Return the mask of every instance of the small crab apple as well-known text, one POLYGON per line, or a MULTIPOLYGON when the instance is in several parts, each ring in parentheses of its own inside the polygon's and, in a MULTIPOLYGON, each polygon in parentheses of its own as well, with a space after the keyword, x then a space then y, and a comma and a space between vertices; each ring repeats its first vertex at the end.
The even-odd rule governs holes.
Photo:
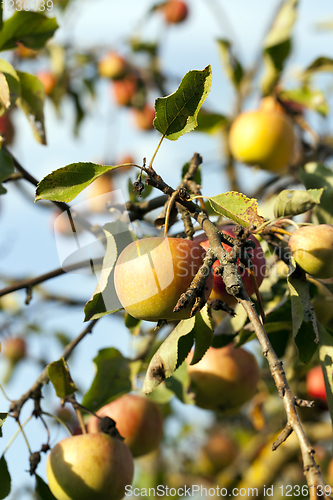
POLYGON ((40 71, 36 73, 36 75, 43 85, 45 90, 45 95, 50 95, 54 88, 57 82, 57 80, 54 74, 53 74, 49 71, 40 71))
MULTIPOLYGON (((160 409, 158 405, 147 397, 135 394, 126 394, 102 407, 96 414, 100 417, 110 417, 115 421, 117 429, 132 453, 134 457, 142 456, 152 451, 157 448, 162 438, 163 432, 163 417, 160 409)), ((96 417, 92 417, 87 423, 88 432, 93 433, 100 431, 99 426, 100 420, 96 417)))
POLYGON ((18 362, 26 356, 27 346, 25 339, 21 337, 6 337, 3 342, 3 354, 12 364, 16 364, 18 362))
POLYGON ((262 168, 274 172, 281 172, 292 160, 294 155, 295 135, 292 121, 284 111, 282 107, 271 95, 262 100, 260 108, 256 110, 243 112, 236 118, 231 127, 229 137, 229 146, 233 157, 237 160, 250 165, 257 165, 262 168))
MULTIPOLYGON (((114 279, 115 289, 121 304, 128 313, 135 318, 149 321, 186 319, 190 317, 192 303, 177 313, 172 312, 181 294, 186 292, 193 279, 203 262, 205 251, 199 243, 187 239, 177 238, 152 237, 135 241, 128 245, 120 254, 115 265, 114 279)), ((210 272, 206 282, 206 300, 209 296, 213 283, 213 276, 210 272)))
POLYGON ((0 116, 0 132, 4 137, 4 141, 6 145, 10 145, 12 142, 14 137, 15 131, 9 114, 8 113, 4 113, 4 114, 0 116))
POLYGON ((124 77, 126 73, 127 69, 127 63, 125 59, 121 55, 114 51, 108 51, 102 58, 98 63, 98 70, 99 76, 112 79, 120 79, 124 77))
POLYGON ((201 463, 202 469, 208 473, 216 473, 228 466, 234 461, 238 454, 238 448, 234 440, 224 431, 219 430, 214 432, 213 432, 201 450, 201 463))
POLYGON ((326 397, 326 392, 325 381, 322 369, 320 365, 310 369, 306 376, 306 386, 308 394, 313 397, 322 399, 326 401, 327 395, 326 397))
POLYGON ((132 100, 136 93, 138 88, 138 82, 137 78, 133 75, 127 75, 125 78, 113 81, 111 89, 115 102, 120 106, 128 106, 131 104, 132 100))
POLYGON ((216 348, 210 347, 200 361, 193 365, 189 364, 192 359, 187 358, 188 370, 191 382, 191 386, 195 395, 195 402, 197 406, 205 409, 222 410, 237 409, 252 398, 255 393, 260 374, 258 364, 253 354, 242 348, 234 348, 231 344, 222 348, 216 348))
MULTIPOLYGON (((265 276, 266 268, 266 262, 264 253, 258 240, 252 235, 248 238, 255 243, 254 249, 249 249, 248 252, 252 257, 253 271, 259 288, 265 276)), ((221 275, 214 274, 214 283, 210 298, 211 299, 218 299, 226 303, 231 306, 235 305, 237 301, 233 296, 227 293, 222 277, 221 275)), ((248 295, 252 295, 255 291, 248 271, 240 266, 237 267, 242 278, 245 289, 248 295)), ((209 247, 209 243, 207 235, 203 234, 194 238, 194 240, 200 243, 206 251, 209 247)), ((233 229, 236 226, 230 225, 218 226, 218 229, 229 236, 235 236, 233 229)), ((222 246, 228 252, 232 251, 232 247, 223 243, 222 246)), ((213 265, 213 270, 220 265, 218 260, 213 265)))
POLYGON ((324 279, 333 277, 333 225, 325 224, 304 226, 296 230, 289 239, 289 246, 296 263, 307 273, 316 278, 320 278, 324 279))
POLYGON ((134 119, 136 126, 142 130, 148 131, 149 130, 153 130, 154 128, 153 123, 155 116, 155 108, 148 104, 145 104, 143 108, 139 109, 140 108, 133 108, 133 113, 134 119))
POLYGON ((188 16, 188 6, 184 1, 180 0, 169 0, 162 6, 162 10, 165 19, 168 24, 178 24, 184 21, 188 16))
POLYGON ((51 451, 47 458, 46 471, 50 489, 57 500, 121 500, 125 493, 125 487, 133 482, 133 460, 132 455, 128 447, 121 439, 113 438, 104 432, 94 434, 85 434, 68 437, 59 442, 51 451))

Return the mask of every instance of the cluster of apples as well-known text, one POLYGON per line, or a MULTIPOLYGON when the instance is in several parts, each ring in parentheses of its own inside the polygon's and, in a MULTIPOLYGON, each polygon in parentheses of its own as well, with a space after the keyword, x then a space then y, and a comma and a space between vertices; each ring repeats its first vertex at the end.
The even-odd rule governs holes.
MULTIPOLYGON (((120 500, 124 495, 126 485, 132 484, 134 470, 133 459, 151 452, 157 448, 163 436, 163 415, 158 405, 147 397, 135 394, 126 394, 104 406, 87 423, 87 433, 66 438, 59 442, 51 451, 47 460, 47 475, 50 489, 57 500, 91 500, 92 498, 120 500), (114 420, 118 431, 124 440, 100 431, 100 422, 105 416, 114 420)), ((210 348, 199 363, 188 368, 196 398, 196 403, 199 407, 216 410, 238 408, 251 399, 255 392, 259 376, 259 368, 255 358, 251 353, 241 348, 235 349, 232 345, 219 349, 210 348)), ((216 470, 229 464, 236 452, 235 445, 225 453, 231 441, 220 436, 211 440, 202 452, 216 470)))
MULTIPOLYGON (((146 100, 146 84, 138 68, 134 67, 121 55, 115 51, 108 51, 98 63, 98 72, 100 76, 111 80, 111 84, 110 88, 112 96, 116 103, 120 106, 130 107, 133 117, 134 122, 139 129, 146 131, 153 130, 153 123, 155 116, 155 108, 146 100)), ((177 24, 182 22, 188 17, 188 8, 186 3, 181 0, 169 0, 155 8, 163 14, 165 21, 169 24, 177 24)))
MULTIPOLYGON (((173 312, 180 295, 186 292, 195 275, 201 266, 209 243, 207 237, 204 235, 196 237, 193 241, 180 238, 147 238, 135 241, 126 247, 119 256, 115 268, 114 278, 117 295, 124 309, 135 318, 149 321, 186 319, 190 317, 192 303, 179 312, 173 312)), ((218 299, 231 305, 235 305, 236 299, 227 293, 222 277, 216 274, 210 274, 207 278, 205 294, 207 299, 218 299)), ((252 254, 253 271, 259 287, 265 275, 265 257, 259 242, 255 237, 249 237, 255 244, 252 254)), ((246 292, 251 296, 254 291, 251 279, 248 272, 239 267, 246 292)), ((233 226, 219 226, 221 231, 230 236, 234 236, 233 226)), ((222 244, 227 252, 231 251, 231 246, 222 244)), ((217 260, 212 268, 214 269, 220 264, 217 260)))

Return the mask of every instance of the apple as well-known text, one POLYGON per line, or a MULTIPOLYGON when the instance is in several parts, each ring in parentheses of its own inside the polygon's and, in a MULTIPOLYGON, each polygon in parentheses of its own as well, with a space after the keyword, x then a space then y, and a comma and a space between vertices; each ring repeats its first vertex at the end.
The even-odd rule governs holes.
POLYGON ((163 5, 162 9, 166 22, 170 24, 177 24, 183 22, 187 18, 188 14, 188 6, 184 1, 180 0, 169 0, 163 5))
MULTIPOLYGON (((253 256, 252 260, 254 273, 256 278, 258 287, 260 286, 265 276, 266 266, 265 256, 260 244, 255 237, 252 235, 248 238, 255 243, 255 248, 249 250, 249 254, 253 256)), ((209 299, 218 299, 232 306, 236 304, 237 300, 231 295, 227 293, 222 277, 221 275, 214 274, 214 285, 209 299)), ((254 290, 250 275, 247 270, 238 265, 239 272, 242 278, 245 289, 248 295, 252 295, 255 290, 254 290)), ((205 233, 194 238, 194 241, 199 242, 206 251, 209 247, 209 242, 205 233)), ((225 226, 218 226, 218 229, 228 235, 235 236, 233 230, 234 225, 227 225, 225 226)), ((233 248, 228 245, 222 244, 223 248, 229 253, 233 248)), ((219 261, 216 261, 213 266, 213 270, 220 265, 219 261)))
POLYGON ((313 397, 322 399, 326 401, 326 390, 324 377, 322 369, 320 365, 319 365, 309 370, 306 376, 306 386, 308 394, 313 397))
POLYGON ((35 50, 27 47, 22 43, 17 41, 16 43, 17 47, 15 50, 15 55, 23 59, 30 59, 34 58, 38 55, 38 51, 35 50))
MULTIPOLYGON (((193 278, 202 264, 205 251, 199 243, 187 239, 175 238, 152 237, 135 241, 128 245, 120 254, 115 265, 114 280, 116 292, 123 307, 130 315, 138 319, 150 321, 167 320, 178 320, 190 318, 191 304, 177 313, 172 312, 181 294, 186 292, 193 278)), ((206 289, 206 299, 208 299, 213 283, 213 276, 211 272, 207 278, 206 289)))
POLYGON ((108 200, 106 195, 114 190, 113 176, 112 173, 107 172, 96 179, 93 182, 85 191, 85 195, 88 201, 89 209, 93 212, 97 213, 106 211, 106 204, 108 200))
POLYGON ((234 461, 238 454, 238 448, 234 440, 229 437, 226 432, 219 431, 213 433, 201 450, 202 462, 202 468, 209 473, 214 474, 228 466, 234 461))
MULTIPOLYGON (((54 232, 60 234, 64 236, 73 236, 74 233, 71 222, 66 211, 60 213, 59 212, 52 214, 52 225, 54 232)), ((80 234, 83 229, 81 225, 73 218, 73 222, 76 234, 80 234)))
POLYGON ((98 62, 98 72, 100 77, 104 77, 112 79, 119 79, 124 77, 126 73, 127 68, 127 64, 125 59, 120 55, 117 52, 111 51, 104 55, 102 59, 98 62))
POLYGON ((49 71, 40 71, 36 73, 36 75, 43 85, 45 90, 45 95, 50 95, 54 88, 57 82, 57 80, 55 76, 49 71))
POLYGON ((13 364, 15 364, 26 356, 27 347, 25 339, 21 337, 6 337, 3 341, 3 355, 13 364))
POLYGON ((121 500, 125 493, 125 486, 132 484, 133 474, 133 459, 130 451, 122 440, 113 438, 104 432, 95 434, 85 434, 68 437, 59 442, 51 451, 47 458, 46 471, 50 489, 57 500, 111 500, 121 500))
POLYGON ((294 231, 289 240, 289 246, 296 263, 306 272, 315 278, 329 278, 333 277, 333 225, 325 224, 304 226, 294 231))
POLYGON ((155 116, 155 109, 151 105, 147 104, 146 103, 142 109, 137 108, 133 108, 133 110, 134 120, 137 127, 141 129, 146 131, 155 129, 154 128, 153 123, 155 116))
POLYGON ((4 113, 4 114, 0 116, 0 133, 4 135, 4 141, 6 145, 10 145, 12 143, 14 136, 15 131, 9 115, 8 113, 4 113))
POLYGON ((189 357, 187 358, 188 368, 188 372, 191 382, 191 386, 195 395, 195 404, 200 407, 205 409, 220 410, 226 410, 238 408, 251 399, 255 393, 260 374, 258 365, 256 359, 253 354, 242 348, 234 348, 231 344, 222 348, 216 348, 210 347, 200 361, 191 366, 189 357))
POLYGON ((284 111, 282 107, 271 97, 263 99, 260 109, 241 113, 234 121, 231 127, 229 137, 229 145, 231 153, 236 160, 251 165, 257 165, 264 169, 274 172, 280 172, 292 161, 294 153, 295 139, 295 135, 292 121, 284 111))
POLYGON ((112 91, 114 99, 119 106, 128 106, 131 104, 132 100, 136 93, 138 88, 138 82, 137 78, 133 75, 129 75, 125 77, 125 78, 113 81, 112 84, 112 91))
MULTIPOLYGON (((163 418, 159 406, 147 397, 134 394, 126 394, 107 404, 97 411, 97 415, 101 417, 111 417, 116 423, 117 429, 132 453, 134 457, 142 456, 152 451, 158 447, 163 435, 163 418)), ((95 433, 100 431, 99 424, 100 420, 96 417, 92 417, 87 423, 88 432, 95 433)))

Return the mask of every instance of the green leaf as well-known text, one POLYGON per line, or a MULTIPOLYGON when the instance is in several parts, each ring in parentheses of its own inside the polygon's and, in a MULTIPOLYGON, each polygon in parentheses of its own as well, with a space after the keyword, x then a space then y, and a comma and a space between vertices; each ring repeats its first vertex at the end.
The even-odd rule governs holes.
POLYGON ((308 363, 311 359, 318 346, 316 340, 318 337, 318 328, 309 292, 309 282, 304 278, 291 276, 288 277, 288 286, 291 299, 292 315, 293 329, 293 333, 297 347, 298 347, 300 360, 305 363, 308 363))
POLYGON ((38 500, 56 500, 56 499, 50 490, 49 487, 41 477, 37 474, 35 474, 36 482, 36 486, 35 491, 37 499, 38 500))
POLYGON ((282 100, 290 100, 303 106, 307 108, 315 111, 324 116, 328 115, 329 108, 324 95, 321 91, 312 89, 304 85, 304 86, 297 89, 289 90, 282 91, 279 95, 282 100))
POLYGON ((44 110, 45 90, 43 85, 37 77, 28 73, 18 72, 17 73, 20 79, 21 91, 21 95, 17 100, 17 104, 25 113, 33 131, 35 137, 38 142, 45 145, 46 143, 46 136, 44 124, 44 110))
POLYGON ((217 213, 224 216, 245 227, 253 225, 258 226, 262 225, 264 222, 264 218, 258 215, 257 209, 258 205, 255 198, 250 199, 241 193, 234 191, 231 192, 223 193, 207 199, 208 200, 213 210, 217 213))
MULTIPOLYGON (((185 404, 194 404, 193 397, 189 395, 190 381, 190 377, 187 369, 187 365, 184 361, 175 371, 170 377, 166 379, 164 383, 166 388, 171 391, 171 394, 176 396, 179 400, 185 404)), ((155 390, 152 394, 153 394, 157 391, 155 390)))
POLYGON ((179 367, 185 359, 189 352, 193 344, 194 336, 195 317, 189 319, 180 321, 154 354, 149 364, 145 378, 142 391, 147 394, 151 392, 163 381, 174 373, 177 367, 179 367))
POLYGON ((195 347, 193 357, 190 364, 195 364, 200 361, 212 343, 214 334, 214 330, 211 317, 209 312, 207 304, 195 317, 194 337, 195 341, 195 347))
POLYGON ((320 204, 312 210, 312 219, 314 223, 321 224, 333 224, 333 174, 332 170, 318 163, 309 163, 304 166, 304 169, 300 169, 299 174, 302 181, 307 189, 318 188, 316 189, 324 188, 320 204))
POLYGON ((310 189, 306 191, 298 190, 284 190, 280 192, 275 201, 274 208, 274 217, 288 216, 292 216, 303 213, 313 208, 320 203, 321 197, 323 193, 323 188, 319 189, 310 189))
POLYGON ((0 58, 0 101, 2 105, 5 110, 9 110, 15 103, 17 99, 21 94, 21 86, 19 77, 17 73, 13 67, 10 63, 0 58))
POLYGON ((89 162, 77 162, 58 169, 49 174, 40 181, 37 187, 35 201, 44 199, 54 201, 68 202, 73 200, 77 196, 96 179, 103 174, 118 167, 115 166, 104 166, 89 162))
POLYGON ((11 490, 11 478, 8 469, 6 461, 4 455, 2 455, 0 459, 0 479, 1 477, 0 486, 0 500, 5 499, 9 494, 11 490))
POLYGON ((0 195, 3 195, 7 193, 6 187, 5 189, 0 183, 0 195))
POLYGON ((34 12, 21 10, 16 12, 7 20, 3 24, 3 26, 0 32, 0 50, 7 50, 16 48, 16 42, 22 42, 27 48, 38 49, 43 48, 48 39, 52 37, 58 26, 55 18, 49 18, 41 14, 34 12))
POLYGON ((278 81, 286 59, 290 53, 291 47, 291 36, 294 24, 296 20, 298 0, 286 0, 283 3, 264 41, 264 47, 263 56, 264 70, 262 80, 262 86, 264 95, 270 94, 278 81))
POLYGON ((212 134, 219 132, 226 127, 230 125, 230 119, 224 115, 216 113, 210 112, 203 108, 201 108, 199 112, 197 117, 197 121, 198 125, 195 129, 196 132, 202 132, 212 134))
POLYGON ((3 2, 1 2, 0 5, 0 30, 2 30, 3 24, 3 2))
POLYGON ((306 78, 310 75, 316 72, 332 72, 333 70, 333 59, 326 57, 319 57, 305 69, 303 75, 306 78))
POLYGON ((137 319, 133 317, 128 313, 125 313, 125 320, 124 322, 126 327, 128 328, 132 335, 136 336, 140 334, 141 326, 141 320, 137 319))
POLYGON ((3 436, 2 431, 2 427, 8 415, 8 413, 2 412, 0 414, 0 437, 2 437, 3 436))
POLYGON ((0 149, 0 183, 14 172, 14 165, 13 160, 11 156, 8 152, 3 149, 0 149))
POLYGON ((154 127, 164 136, 171 140, 176 140, 182 135, 194 129, 197 125, 197 115, 210 90, 212 78, 211 67, 209 65, 202 71, 197 70, 189 71, 183 78, 177 90, 172 94, 166 97, 156 99, 155 104, 156 116, 154 120, 154 127))
POLYGON ((96 411, 103 406, 119 396, 132 390, 130 377, 131 377, 129 361, 117 350, 113 348, 107 348, 99 351, 97 356, 93 359, 97 372, 90 388, 84 397, 82 405, 89 409, 96 411))
POLYGON ((77 389, 77 388, 71 377, 66 361, 62 358, 48 365, 48 376, 56 392, 56 395, 60 398, 64 398, 74 393, 77 389))
POLYGON ((224 66, 227 73, 236 89, 239 90, 240 85, 244 74, 242 66, 233 54, 232 50, 232 46, 229 40, 223 39, 218 39, 217 41, 224 66))
POLYGON ((333 332, 327 328, 320 324, 319 325, 319 338, 320 340, 319 355, 324 376, 326 391, 327 401, 331 417, 331 421, 333 422, 333 332))
POLYGON ((87 303, 84 308, 85 316, 85 321, 96 319, 108 314, 121 310, 122 306, 117 296, 114 285, 114 265, 118 256, 123 249, 131 243, 135 239, 132 233, 129 232, 127 224, 118 220, 114 222, 103 225, 103 231, 106 237, 106 251, 103 259, 102 270, 99 277, 97 285, 92 297, 87 303))

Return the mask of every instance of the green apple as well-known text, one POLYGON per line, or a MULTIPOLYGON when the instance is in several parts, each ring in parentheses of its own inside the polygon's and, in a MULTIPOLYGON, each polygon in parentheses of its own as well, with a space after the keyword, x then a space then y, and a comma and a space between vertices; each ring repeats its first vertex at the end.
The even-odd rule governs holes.
POLYGON ((131 452, 122 440, 113 438, 104 432, 99 434, 83 434, 66 438, 59 442, 51 451, 47 459, 46 471, 50 489, 57 500, 121 500, 125 493, 125 486, 132 484, 133 474, 133 460, 131 452))
POLYGON ((328 224, 304 226, 296 230, 289 239, 289 246, 296 263, 307 273, 316 278, 320 278, 324 279, 333 277, 333 226, 328 224))

